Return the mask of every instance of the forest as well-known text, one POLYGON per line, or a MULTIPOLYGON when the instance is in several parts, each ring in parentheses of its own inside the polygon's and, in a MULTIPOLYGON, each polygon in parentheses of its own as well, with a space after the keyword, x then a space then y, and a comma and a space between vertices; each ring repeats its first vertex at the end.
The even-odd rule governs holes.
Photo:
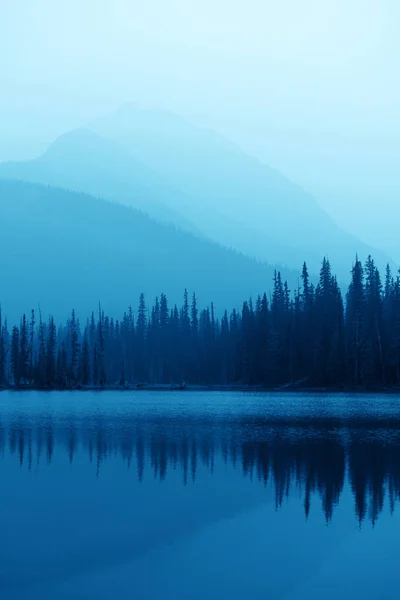
POLYGON ((11 326, 0 312, 0 388, 52 389, 130 387, 161 385, 249 386, 269 389, 298 387, 344 389, 383 389, 400 385, 400 274, 394 276, 387 265, 384 281, 370 255, 364 264, 356 257, 351 272, 350 284, 344 294, 328 260, 324 258, 316 286, 312 282, 304 262, 298 289, 291 291, 279 272, 275 272, 270 296, 264 295, 244 301, 240 309, 227 310, 218 317, 213 304, 205 308, 198 307, 195 293, 184 292, 181 306, 170 306, 165 293, 156 298, 152 306, 146 306, 145 296, 141 293, 136 311, 130 306, 119 320, 107 315, 100 305, 85 321, 81 321, 73 309, 66 323, 56 323, 53 317, 43 319, 39 308, 21 316, 19 324, 11 326))

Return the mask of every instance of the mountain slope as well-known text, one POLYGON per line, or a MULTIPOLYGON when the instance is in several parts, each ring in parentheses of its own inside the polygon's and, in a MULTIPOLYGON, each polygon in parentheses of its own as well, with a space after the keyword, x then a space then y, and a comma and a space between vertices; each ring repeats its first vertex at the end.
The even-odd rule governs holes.
POLYGON ((77 129, 62 135, 54 142, 42 156, 34 160, 21 162, 8 162, 0 164, 0 178, 10 178, 61 187, 119 202, 137 209, 162 222, 171 223, 191 232, 201 234, 192 224, 170 206, 169 195, 180 195, 164 182, 160 176, 127 152, 122 146, 87 129, 77 129))
POLYGON ((62 187, 74 191, 81 192, 118 202, 137 209, 161 222, 174 224, 184 230, 200 236, 205 236, 224 245, 264 261, 285 264, 293 262, 294 247, 275 239, 268 241, 264 232, 219 211, 217 206, 206 207, 202 201, 195 200, 172 185, 168 176, 161 175, 154 169, 148 167, 137 156, 133 156, 122 144, 106 138, 88 129, 78 129, 59 136, 41 157, 30 161, 0 163, 0 177, 62 187))
POLYGON ((319 270, 321 255, 328 255, 337 266, 339 275, 347 279, 349 267, 356 253, 364 258, 372 252, 381 266, 388 260, 384 254, 369 247, 339 228, 312 196, 277 172, 241 150, 216 132, 196 127, 177 116, 168 112, 140 110, 127 104, 114 114, 97 120, 89 126, 92 130, 122 145, 135 157, 160 174, 183 193, 186 204, 177 206, 174 198, 165 199, 165 203, 177 210, 208 235, 221 242, 273 263, 285 263, 291 266, 297 265, 299 254, 306 259, 314 273, 319 270))
MULTIPOLYGON (((65 318, 73 306, 83 318, 101 301, 110 313, 120 316, 129 304, 136 306, 139 294, 143 291, 149 301, 164 291, 171 303, 181 303, 184 288, 197 293, 200 306, 213 301, 219 314, 224 308, 239 307, 244 299, 271 289, 273 269, 218 245, 172 227, 163 225, 132 209, 85 195, 31 183, 0 180, 0 301, 4 311, 12 321, 22 312, 41 305, 42 313, 46 316, 51 311, 59 318, 65 318)), ((296 272, 283 270, 283 277, 288 279, 290 288, 297 286, 298 276, 296 272)))

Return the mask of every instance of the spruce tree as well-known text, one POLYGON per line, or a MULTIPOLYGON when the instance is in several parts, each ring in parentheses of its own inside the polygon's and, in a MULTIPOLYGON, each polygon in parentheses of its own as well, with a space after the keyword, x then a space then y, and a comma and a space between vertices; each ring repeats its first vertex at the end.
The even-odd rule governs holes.
POLYGON ((69 323, 70 333, 70 342, 71 346, 70 351, 70 361, 69 370, 70 378, 72 382, 76 382, 77 378, 77 374, 79 358, 80 346, 79 341, 78 326, 76 318, 75 310, 73 309, 71 314, 71 318, 69 323))
POLYGON ((84 386, 88 386, 91 380, 90 375, 90 352, 87 333, 85 330, 82 346, 80 360, 80 370, 79 368, 80 376, 80 383, 84 386))
POLYGON ((20 359, 19 372, 20 378, 23 384, 27 383, 29 379, 29 339, 27 319, 24 313, 21 321, 19 337, 20 342, 19 361, 20 359))
POLYGON ((47 337, 46 358, 46 387, 53 387, 55 383, 56 375, 56 328, 55 323, 53 317, 50 317, 49 320, 47 337))
POLYGON ((0 306, 0 388, 4 386, 6 382, 6 345, 4 333, 4 329, 2 320, 2 316, 1 305, 0 306))
POLYGON ((17 387, 20 385, 21 377, 20 367, 21 363, 20 358, 19 328, 15 325, 12 330, 11 347, 11 368, 13 381, 15 386, 17 387))

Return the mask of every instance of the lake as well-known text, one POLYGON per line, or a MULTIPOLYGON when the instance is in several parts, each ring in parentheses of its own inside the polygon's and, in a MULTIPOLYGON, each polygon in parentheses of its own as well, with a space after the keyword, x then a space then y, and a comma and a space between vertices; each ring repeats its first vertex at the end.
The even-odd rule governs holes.
POLYGON ((4 392, 0 393, 0 591, 1 600, 106 600, 132 599, 145 600, 262 599, 295 600, 399 598, 400 581, 399 561, 400 549, 400 398, 395 395, 276 394, 197 392, 4 392))

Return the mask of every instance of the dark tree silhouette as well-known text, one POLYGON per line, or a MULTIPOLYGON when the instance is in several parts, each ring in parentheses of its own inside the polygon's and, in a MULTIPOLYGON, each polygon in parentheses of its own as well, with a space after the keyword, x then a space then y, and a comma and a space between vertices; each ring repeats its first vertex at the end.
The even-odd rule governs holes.
POLYGON ((393 277, 390 268, 386 269, 384 287, 373 259, 369 256, 364 267, 356 256, 344 303, 341 289, 327 259, 323 260, 316 288, 311 284, 306 263, 302 267, 301 284, 292 294, 279 271, 275 271, 271 299, 265 294, 244 301, 241 308, 216 312, 214 304, 200 309, 194 292, 190 304, 188 290, 184 290, 182 306, 169 307, 167 296, 162 292, 147 309, 144 293, 140 295, 137 315, 130 305, 120 321, 104 313, 101 307, 91 315, 82 329, 74 309, 65 324, 56 325, 52 316, 45 325, 40 312, 38 325, 33 310, 29 324, 24 314, 9 336, 6 323, 0 313, 0 386, 32 387, 43 388, 82 386, 170 385, 175 384, 262 386, 269 388, 305 385, 309 387, 373 389, 400 385, 400 275, 393 277))

